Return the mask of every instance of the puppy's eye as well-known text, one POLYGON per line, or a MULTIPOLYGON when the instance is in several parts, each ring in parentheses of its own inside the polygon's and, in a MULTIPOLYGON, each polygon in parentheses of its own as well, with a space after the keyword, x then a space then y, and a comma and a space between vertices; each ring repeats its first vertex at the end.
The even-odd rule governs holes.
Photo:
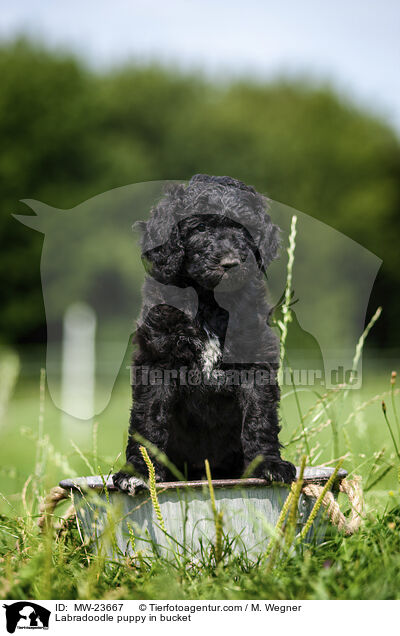
POLYGON ((196 228, 197 231, 200 232, 204 232, 206 231, 206 227, 204 223, 200 223, 196 228))

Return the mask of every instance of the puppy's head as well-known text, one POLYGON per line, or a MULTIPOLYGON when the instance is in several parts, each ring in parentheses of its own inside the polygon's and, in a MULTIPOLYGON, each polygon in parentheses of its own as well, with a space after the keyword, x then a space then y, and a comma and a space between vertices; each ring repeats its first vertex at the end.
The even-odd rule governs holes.
POLYGON ((187 286, 196 283, 208 289, 217 287, 221 290, 237 289, 255 272, 254 263, 259 271, 265 272, 267 266, 277 255, 279 244, 279 228, 272 223, 267 211, 267 199, 245 184, 229 177, 211 177, 207 175, 195 175, 187 186, 181 184, 169 186, 163 198, 152 210, 149 222, 141 224, 143 259, 148 273, 160 283, 187 286))
POLYGON ((181 274, 188 284, 196 284, 206 289, 213 289, 217 287, 219 291, 232 291, 243 286, 250 276, 255 275, 257 271, 257 261, 258 251, 250 234, 243 226, 227 217, 214 214, 192 215, 179 223, 179 233, 185 249, 185 253, 182 265, 181 274))

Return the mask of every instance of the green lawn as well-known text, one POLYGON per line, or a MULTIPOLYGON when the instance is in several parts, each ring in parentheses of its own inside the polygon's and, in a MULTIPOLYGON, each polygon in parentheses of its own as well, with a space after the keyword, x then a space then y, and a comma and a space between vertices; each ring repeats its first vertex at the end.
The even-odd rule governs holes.
MULTIPOLYGON (((81 540, 73 521, 60 534, 39 535, 36 525, 39 498, 62 478, 101 471, 106 472, 122 463, 130 404, 129 378, 123 372, 116 385, 109 406, 97 419, 94 427, 83 424, 66 433, 63 429, 61 415, 45 393, 43 431, 39 425, 39 380, 21 375, 0 424, 1 505, 0 534, 0 598, 227 598, 231 599, 258 598, 293 599, 310 598, 400 598, 400 504, 398 474, 399 462, 381 405, 384 393, 389 423, 399 446, 399 435, 392 399, 398 402, 397 388, 389 383, 393 363, 385 363, 386 371, 367 363, 365 367, 363 388, 355 391, 332 391, 321 399, 312 391, 298 390, 295 396, 291 387, 283 387, 281 413, 283 427, 281 437, 285 445, 284 456, 298 463, 302 455, 309 449, 312 465, 323 464, 344 456, 344 467, 351 473, 362 475, 366 501, 364 524, 359 534, 346 538, 332 528, 321 546, 299 545, 295 552, 280 554, 272 566, 266 560, 254 565, 229 553, 227 549, 221 562, 216 565, 213 553, 205 555, 200 562, 190 563, 182 559, 172 565, 160 559, 126 558, 121 564, 107 562, 93 554, 81 540)), ((339 500, 344 510, 348 507, 342 494, 339 500)))

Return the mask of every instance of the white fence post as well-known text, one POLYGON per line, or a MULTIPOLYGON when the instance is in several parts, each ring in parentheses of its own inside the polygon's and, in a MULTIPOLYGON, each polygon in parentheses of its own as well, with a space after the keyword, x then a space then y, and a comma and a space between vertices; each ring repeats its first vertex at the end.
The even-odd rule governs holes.
POLYGON ((62 357, 62 393, 63 431, 64 435, 68 440, 76 436, 80 439, 90 433, 89 425, 94 415, 95 383, 95 352, 96 314, 90 306, 84 303, 77 303, 68 307, 64 315, 63 328, 62 357), (76 418, 86 421, 79 422, 76 418))

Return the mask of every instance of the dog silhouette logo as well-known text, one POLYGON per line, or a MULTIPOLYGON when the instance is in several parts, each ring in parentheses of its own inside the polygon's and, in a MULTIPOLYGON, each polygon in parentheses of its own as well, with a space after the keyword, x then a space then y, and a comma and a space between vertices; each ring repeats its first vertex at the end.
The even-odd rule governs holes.
POLYGON ((4 604, 3 606, 6 612, 6 626, 8 633, 13 634, 16 629, 48 629, 49 621, 51 612, 47 609, 37 604, 30 601, 23 601, 19 602, 16 602, 9 605, 4 604))

